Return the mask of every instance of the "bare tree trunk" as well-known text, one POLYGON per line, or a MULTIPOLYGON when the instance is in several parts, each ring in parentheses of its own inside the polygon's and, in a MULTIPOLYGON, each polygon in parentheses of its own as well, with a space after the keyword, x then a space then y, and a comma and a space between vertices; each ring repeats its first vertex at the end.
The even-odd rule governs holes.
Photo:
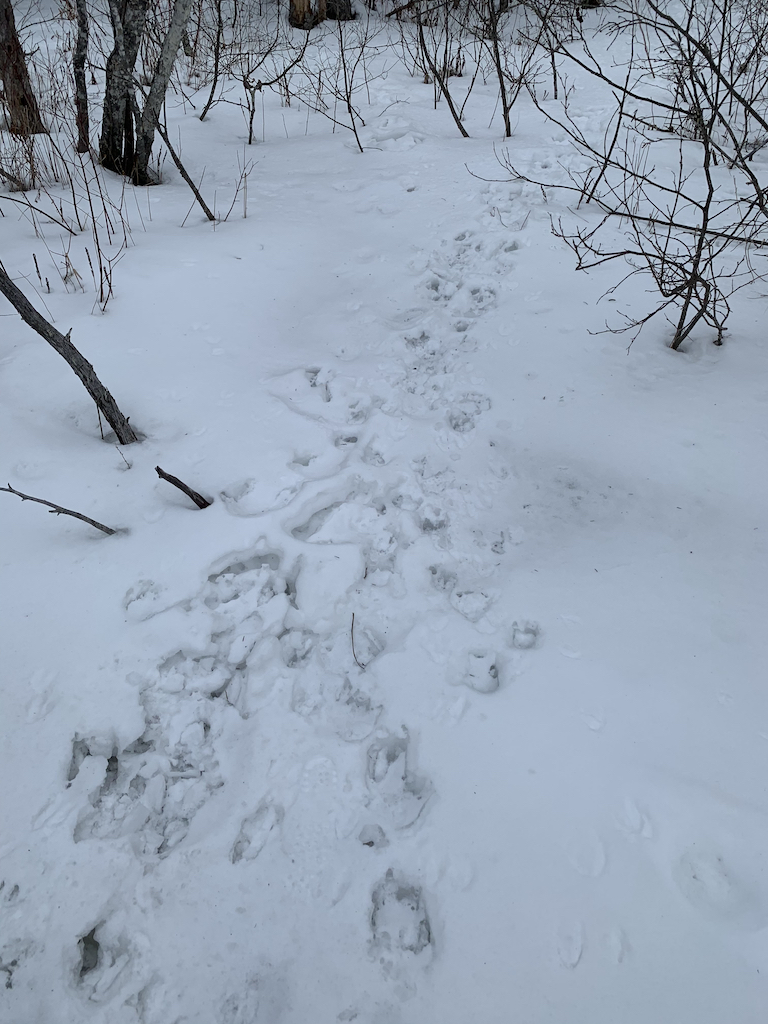
POLYGON ((429 52, 424 35, 422 20, 418 20, 418 24, 419 40, 421 49, 426 63, 429 69, 445 98, 451 114, 460 133, 465 138, 469 138, 469 135, 461 121, 460 113, 456 109, 445 80, 445 76, 439 71, 429 52))
POLYGON ((132 177, 135 184, 144 185, 150 182, 148 170, 155 130, 159 122, 159 116, 176 57, 179 50, 193 4, 193 0, 175 0, 169 28, 164 40, 160 55, 137 131, 135 160, 132 177))
POLYGON ((0 0, 0 77, 3 82, 5 101, 8 113, 10 132, 25 137, 36 134, 47 134, 30 81, 25 58, 17 33, 11 0, 0 0))
POLYGON ((224 29, 222 11, 222 0, 215 0, 217 19, 217 24, 216 35, 214 45, 214 60, 213 75, 210 92, 199 118, 202 122, 211 108, 214 102, 215 95, 219 80, 221 68, 221 50, 222 46, 224 29))
POLYGON ((289 24, 293 27, 309 31, 326 18, 326 0, 318 0, 314 6, 312 0, 289 0, 289 24))
POLYGON ((504 68, 499 44, 498 15, 495 6, 496 0, 490 0, 487 7, 488 17, 488 26, 490 30, 493 60, 499 84, 500 95, 505 131, 505 137, 511 138, 510 105, 508 98, 504 76, 504 68))
POLYGON ((109 4, 115 44, 106 65, 106 79, 99 158, 103 166, 120 174, 132 174, 135 150, 134 139, 134 112, 136 103, 133 81, 133 72, 145 26, 147 9, 149 0, 110 0, 109 4))
POLYGON ((34 308, 21 291, 14 283, 0 264, 0 291, 12 304, 25 322, 50 344, 67 362, 80 379, 98 408, 114 431, 120 444, 128 444, 138 441, 137 436, 110 393, 99 380, 92 365, 87 361, 71 342, 69 334, 63 335, 57 330, 34 308))
POLYGON ((352 0, 326 0, 326 17, 331 20, 344 21, 355 19, 355 13, 352 6, 352 0))
POLYGON ((89 32, 89 26, 86 0, 76 0, 77 26, 77 34, 73 58, 73 67, 75 86, 76 123, 78 135, 77 146, 77 153, 87 153, 90 148, 88 99, 85 66, 87 55, 89 32))

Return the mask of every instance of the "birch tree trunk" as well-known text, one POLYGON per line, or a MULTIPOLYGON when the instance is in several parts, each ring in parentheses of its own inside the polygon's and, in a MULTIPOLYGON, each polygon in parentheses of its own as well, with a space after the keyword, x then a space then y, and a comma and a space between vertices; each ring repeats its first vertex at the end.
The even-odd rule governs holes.
POLYGON ((128 175, 132 173, 135 155, 134 124, 136 105, 133 74, 141 39, 145 28, 148 0, 109 0, 110 14, 114 36, 114 47, 107 61, 105 92, 99 153, 99 159, 103 166, 120 174, 128 175))
POLYGON ((77 146, 77 153, 87 153, 90 147, 88 98, 85 66, 87 55, 89 32, 88 15, 86 5, 86 0, 76 0, 77 28, 77 34, 73 58, 73 69, 75 85, 76 123, 78 135, 77 146))
POLYGON ((165 37, 158 62, 137 130, 135 158, 132 177, 135 184, 144 185, 150 183, 149 164, 155 132, 175 61, 179 50, 193 4, 193 0, 175 0, 169 28, 165 37))
POLYGON ((32 88, 23 51, 18 37, 11 0, 0 0, 0 77, 3 81, 6 108, 8 112, 9 129, 11 133, 24 137, 36 134, 47 134, 47 130, 42 122, 37 101, 32 88))

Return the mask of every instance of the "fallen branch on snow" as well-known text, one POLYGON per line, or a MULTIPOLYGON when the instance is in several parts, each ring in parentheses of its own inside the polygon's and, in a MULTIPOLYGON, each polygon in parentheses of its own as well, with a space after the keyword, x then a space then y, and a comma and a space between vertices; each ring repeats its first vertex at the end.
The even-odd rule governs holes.
POLYGON ((66 509, 45 500, 24 494, 15 490, 10 484, 6 487, 0 487, 0 491, 6 492, 16 495, 23 501, 30 501, 48 506, 50 513, 58 515, 64 514, 76 518, 89 524, 108 535, 114 535, 117 531, 106 526, 86 516, 74 511, 66 509))

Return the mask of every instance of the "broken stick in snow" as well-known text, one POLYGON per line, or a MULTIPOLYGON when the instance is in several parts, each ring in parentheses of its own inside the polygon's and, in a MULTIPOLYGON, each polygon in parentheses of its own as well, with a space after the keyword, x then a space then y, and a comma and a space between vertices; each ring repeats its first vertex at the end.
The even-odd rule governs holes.
POLYGON ((6 487, 0 487, 0 491, 10 493, 16 495, 23 501, 30 501, 42 504, 49 507, 49 512, 59 515, 64 514, 81 520, 91 525, 97 529, 108 535, 114 535, 117 531, 106 526, 82 514, 61 507, 45 500, 24 494, 15 490, 10 484, 6 487))
POLYGON ((173 485, 179 489, 189 497, 200 509, 204 509, 213 503, 201 495, 182 482, 179 478, 167 473, 158 466, 154 467, 159 477, 173 485))

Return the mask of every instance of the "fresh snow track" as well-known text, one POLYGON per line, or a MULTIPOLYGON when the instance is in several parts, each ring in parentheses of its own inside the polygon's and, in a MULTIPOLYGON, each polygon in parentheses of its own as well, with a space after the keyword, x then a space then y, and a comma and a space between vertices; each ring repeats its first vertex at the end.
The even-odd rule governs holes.
MULTIPOLYGON (((270 751, 267 778, 230 842, 229 860, 241 874, 252 871, 270 843, 291 899, 310 899, 331 910, 351 889, 350 845, 369 850, 370 897, 358 907, 357 917, 370 920, 369 958, 401 998, 413 997, 436 940, 427 912, 428 891, 418 880, 421 870, 409 848, 437 793, 415 758, 418 722, 400 722, 387 705, 387 655, 402 649, 415 626, 411 590, 426 619, 438 620, 441 635, 451 621, 449 682, 470 691, 453 702, 465 709, 471 693, 484 701, 519 671, 524 652, 538 646, 539 626, 526 622, 502 630, 486 618, 496 596, 494 578, 506 540, 493 505, 508 476, 495 459, 470 495, 452 467, 492 402, 470 378, 466 355, 477 347, 472 330, 494 299, 493 279, 508 271, 517 243, 461 233, 430 259, 414 290, 424 304, 407 311, 408 330, 392 330, 379 388, 322 367, 297 368, 274 379, 268 389, 296 415, 312 419, 340 458, 317 476, 323 453, 297 454, 285 470, 294 479, 266 500, 253 479, 228 486, 220 493, 229 514, 258 522, 272 512, 265 536, 251 548, 228 553, 212 565, 203 588, 166 610, 155 610, 156 584, 145 579, 128 590, 123 604, 133 621, 166 620, 167 653, 150 672, 132 675, 145 725, 124 747, 111 734, 75 735, 67 785, 81 792, 73 833, 75 843, 99 841, 125 848, 149 868, 194 843, 196 818, 227 795, 222 753, 240 743, 270 751), (413 434, 423 437, 423 453, 414 448, 413 434), (294 716, 287 731, 276 719, 294 716)), ((77 987, 90 1003, 120 1002, 142 1009, 146 986, 136 943, 107 910, 91 934, 98 951, 91 962, 83 949, 77 987)), ((446 655, 426 643, 434 660, 443 664, 446 655)), ((238 999, 226 998, 223 1021, 238 999)))
MULTIPOLYGON (((4 424, 21 438, 8 474, 85 502, 89 513, 132 530, 107 542, 6 503, 11 590, 35 597, 35 613, 11 609, 6 770, 12 815, 0 849, 0 968, 2 1024, 294 1024, 641 1023, 756 1024, 764 1018, 768 964, 767 826, 761 771, 768 728, 759 654, 765 489, 756 477, 765 400, 763 349, 742 336, 717 353, 703 344, 675 357, 656 340, 632 348, 587 332, 603 325, 593 303, 612 281, 577 277, 549 232, 550 205, 531 187, 469 178, 463 165, 498 178, 489 140, 440 138, 426 91, 394 73, 373 87, 362 158, 339 138, 305 131, 303 110, 267 110, 292 138, 260 147, 258 206, 244 222, 178 231, 189 198, 172 184, 146 197, 157 218, 121 266, 125 284, 103 321, 81 316, 76 332, 149 435, 124 464, 99 438, 87 402, 50 369, 34 412, 19 397, 41 356, 21 333, 3 365, 4 424), (217 499, 201 513, 152 477, 157 459, 217 499)), ((523 107, 514 159, 532 167, 568 158, 523 107)), ((224 113, 205 124, 184 119, 185 151, 202 163, 224 113)), ((51 296, 58 319, 70 316, 69 297, 51 296)))

